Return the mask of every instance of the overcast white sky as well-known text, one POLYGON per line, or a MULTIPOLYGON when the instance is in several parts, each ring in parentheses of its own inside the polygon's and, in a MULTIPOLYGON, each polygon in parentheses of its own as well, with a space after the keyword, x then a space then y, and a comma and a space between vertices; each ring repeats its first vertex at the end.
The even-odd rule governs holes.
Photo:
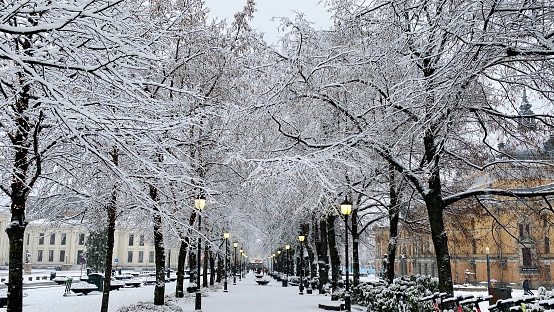
MULTIPOLYGON (((271 43, 276 43, 277 39, 280 35, 277 30, 280 21, 270 21, 274 17, 288 17, 292 19, 296 16, 296 12, 304 13, 306 19, 314 23, 314 29, 328 29, 331 25, 330 14, 324 6, 319 4, 320 0, 256 0, 256 6, 257 10, 255 13, 254 20, 250 23, 252 27, 265 33, 264 38, 271 43)), ((212 17, 219 19, 226 19, 230 23, 235 12, 241 11, 247 0, 205 0, 206 5, 210 8, 212 17)))

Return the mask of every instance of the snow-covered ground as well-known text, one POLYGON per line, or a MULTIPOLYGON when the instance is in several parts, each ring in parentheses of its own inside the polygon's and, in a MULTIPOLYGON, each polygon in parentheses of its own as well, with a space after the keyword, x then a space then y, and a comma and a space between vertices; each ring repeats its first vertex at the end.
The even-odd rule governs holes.
MULTIPOLYGON (((241 281, 237 280, 237 285, 233 285, 230 279, 228 285, 229 292, 224 293, 221 288, 203 293, 206 297, 202 297, 202 310, 213 312, 247 312, 262 311, 267 312, 280 311, 320 312, 325 311, 318 308, 318 303, 330 303, 330 297, 316 294, 315 290, 313 295, 299 295, 298 287, 282 287, 281 283, 267 277, 271 282, 265 286, 258 285, 253 274, 249 274, 241 281)), ((25 289, 25 293, 23 310, 27 312, 72 311, 100 311, 102 296, 100 292, 94 291, 87 295, 77 295, 73 294, 63 297, 65 286, 61 285, 51 286, 25 289)), ((143 301, 152 302, 154 286, 143 286, 136 288, 125 287, 118 291, 112 291, 110 295, 110 311, 114 312, 123 307, 143 301)), ((195 310, 194 294, 175 301, 177 305, 187 312, 195 310)), ((166 295, 173 296, 175 291, 175 282, 166 283, 166 295)), ((78 277, 81 272, 57 272, 57 275, 66 275, 78 277)), ((456 294, 469 293, 476 295, 485 295, 486 291, 476 292, 456 291, 456 294)), ((523 290, 515 289, 512 293, 514 297, 523 295, 523 290)), ((482 311, 487 311, 487 303, 481 303, 482 311)), ((36 272, 40 277, 47 273, 36 272)), ((36 282, 25 282, 29 286, 36 282)))

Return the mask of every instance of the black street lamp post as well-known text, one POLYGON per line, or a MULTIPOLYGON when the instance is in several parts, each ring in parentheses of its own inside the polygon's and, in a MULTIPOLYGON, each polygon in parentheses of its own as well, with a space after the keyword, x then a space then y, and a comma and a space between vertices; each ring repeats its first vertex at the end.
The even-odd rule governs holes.
POLYGON ((201 300, 200 277, 200 273, 201 251, 201 235, 200 237, 201 229, 201 211, 204 209, 206 201, 205 197, 201 196, 199 198, 195 199, 194 204, 196 209, 198 209, 198 243, 197 266, 197 284, 195 302, 195 311, 201 311, 201 300))
POLYGON ((230 236, 231 235, 227 232, 224 233, 225 245, 225 249, 224 268, 224 290, 222 291, 227 292, 228 292, 227 275, 227 268, 228 262, 227 264, 228 252, 228 240, 230 236))
POLYGON ((236 255, 238 244, 239 243, 235 242, 233 243, 234 251, 234 262, 233 285, 236 285, 236 276, 237 270, 236 259, 236 255))
POLYGON ((289 256, 290 245, 288 243, 285 247, 286 251, 286 269, 287 279, 287 281, 290 273, 289 260, 290 259, 289 256))
POLYGON ((345 225, 345 260, 346 280, 345 287, 346 285, 345 296, 345 311, 351 311, 350 299, 349 286, 349 276, 348 257, 349 253, 348 252, 348 216, 352 210, 352 204, 346 200, 340 204, 341 213, 344 215, 345 225))
POLYGON ((298 238, 300 242, 300 280, 299 291, 299 295, 303 295, 304 286, 303 285, 303 273, 304 269, 303 264, 303 241, 305 240, 305 236, 304 235, 300 235, 298 238))
POLYGON ((286 246, 285 244, 286 254, 286 263, 285 261, 286 269, 286 276, 282 283, 282 287, 288 287, 289 269, 289 252, 290 246, 288 243, 286 246))
POLYGON ((490 292, 491 283, 490 272, 490 263, 489 254, 490 250, 489 247, 486 247, 486 255, 487 273, 487 290, 489 294, 490 292))

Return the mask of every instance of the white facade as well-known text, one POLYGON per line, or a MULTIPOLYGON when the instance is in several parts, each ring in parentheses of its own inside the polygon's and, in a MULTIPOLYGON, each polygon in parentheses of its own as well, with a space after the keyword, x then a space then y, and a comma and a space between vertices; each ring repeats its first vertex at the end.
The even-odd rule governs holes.
MULTIPOLYGON (((83 257, 86 250, 86 243, 89 233, 88 228, 81 224, 70 224, 48 223, 41 221, 32 221, 27 225, 24 238, 24 250, 23 261, 30 264, 34 267, 68 267, 83 264, 87 261, 83 257)), ((112 261, 113 267, 155 269, 155 256, 153 244, 145 233, 146 229, 124 228, 117 226, 115 231, 114 252, 112 261)), ((5 227, 9 224, 10 213, 6 211, 0 211, 0 265, 9 265, 9 242, 5 227)), ((174 250, 171 254, 170 264, 172 268, 176 268, 178 252, 174 250)), ((166 248, 166 262, 170 252, 166 248)))

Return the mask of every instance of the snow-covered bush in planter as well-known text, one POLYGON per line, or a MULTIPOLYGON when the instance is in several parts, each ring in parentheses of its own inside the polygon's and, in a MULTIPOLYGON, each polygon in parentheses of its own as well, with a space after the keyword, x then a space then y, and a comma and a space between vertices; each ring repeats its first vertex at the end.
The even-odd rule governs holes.
POLYGON ((392 284, 387 285, 377 282, 370 282, 362 283, 352 289, 352 301, 360 305, 367 307, 367 311, 394 312, 398 311, 398 306, 400 301, 396 294, 404 294, 403 300, 407 307, 406 311, 423 311, 432 310, 425 307, 431 308, 431 302, 419 302, 418 300, 422 297, 438 292, 438 280, 432 277, 416 275, 418 276, 402 276, 395 279, 392 284))

